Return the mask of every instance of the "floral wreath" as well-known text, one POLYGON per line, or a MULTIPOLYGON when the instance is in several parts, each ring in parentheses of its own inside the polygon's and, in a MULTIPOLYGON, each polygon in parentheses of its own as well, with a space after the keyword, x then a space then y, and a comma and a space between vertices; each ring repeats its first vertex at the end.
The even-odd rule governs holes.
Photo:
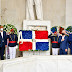
POLYGON ((67 27, 66 31, 71 32, 72 32, 72 26, 68 26, 70 27, 67 27))
POLYGON ((14 29, 15 32, 13 33, 17 34, 17 30, 14 25, 8 24, 3 26, 4 30, 4 31, 9 32, 10 32, 11 29, 14 29))
POLYGON ((57 31, 57 26, 55 26, 51 28, 51 30, 53 33, 57 31))
POLYGON ((55 26, 51 28, 51 30, 53 33, 57 31, 58 32, 61 34, 62 34, 62 30, 64 30, 64 28, 60 26, 55 26))

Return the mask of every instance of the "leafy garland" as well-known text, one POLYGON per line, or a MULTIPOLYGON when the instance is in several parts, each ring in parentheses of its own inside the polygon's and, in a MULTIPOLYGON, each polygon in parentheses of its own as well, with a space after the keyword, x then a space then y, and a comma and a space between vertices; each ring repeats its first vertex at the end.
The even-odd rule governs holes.
POLYGON ((3 26, 4 30, 4 31, 9 32, 10 32, 11 29, 14 29, 15 33, 16 34, 17 34, 17 30, 14 25, 8 24, 3 26))
POLYGON ((72 32, 72 26, 70 26, 65 30, 71 32, 72 32))

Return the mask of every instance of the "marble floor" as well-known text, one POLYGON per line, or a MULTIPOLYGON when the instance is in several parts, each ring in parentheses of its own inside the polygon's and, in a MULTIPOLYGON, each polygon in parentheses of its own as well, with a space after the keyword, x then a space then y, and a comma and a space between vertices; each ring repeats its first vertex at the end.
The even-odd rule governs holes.
POLYGON ((41 56, 37 55, 34 55, 30 56, 22 57, 10 60, 8 60, 0 61, 0 72, 72 72, 72 56, 70 55, 64 56, 66 55, 56 56, 45 56, 39 55, 41 56))

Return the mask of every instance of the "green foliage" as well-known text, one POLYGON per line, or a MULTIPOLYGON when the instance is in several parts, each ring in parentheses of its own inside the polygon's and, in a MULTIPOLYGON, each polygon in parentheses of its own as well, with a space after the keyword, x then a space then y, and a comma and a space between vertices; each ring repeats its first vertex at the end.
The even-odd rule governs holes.
POLYGON ((11 29, 14 29, 15 33, 16 34, 17 34, 17 30, 14 25, 8 24, 3 26, 4 30, 4 31, 9 32, 10 32, 11 29))
POLYGON ((65 30, 72 32, 72 26, 70 26, 65 30))

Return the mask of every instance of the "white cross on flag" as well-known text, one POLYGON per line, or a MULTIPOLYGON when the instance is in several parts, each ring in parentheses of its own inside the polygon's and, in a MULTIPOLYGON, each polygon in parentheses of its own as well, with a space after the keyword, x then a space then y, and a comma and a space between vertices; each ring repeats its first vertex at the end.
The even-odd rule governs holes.
POLYGON ((19 50, 22 51, 34 50, 38 50, 47 51, 49 48, 48 35, 48 31, 24 31, 20 30, 18 40, 19 46, 19 50))

